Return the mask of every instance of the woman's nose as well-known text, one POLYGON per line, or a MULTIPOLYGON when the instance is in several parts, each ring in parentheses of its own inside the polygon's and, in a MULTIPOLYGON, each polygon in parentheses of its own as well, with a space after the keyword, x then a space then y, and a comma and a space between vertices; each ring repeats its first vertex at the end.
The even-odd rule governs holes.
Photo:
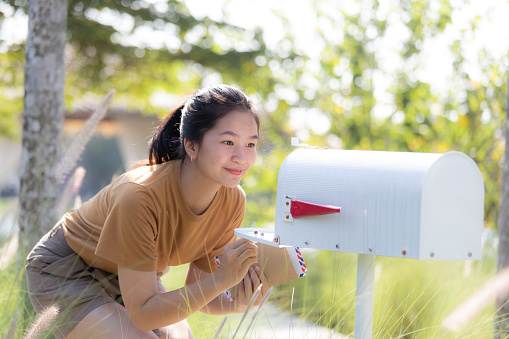
POLYGON ((239 164, 243 164, 247 162, 247 161, 243 147, 236 147, 234 151, 234 152, 232 160, 237 163, 239 164))

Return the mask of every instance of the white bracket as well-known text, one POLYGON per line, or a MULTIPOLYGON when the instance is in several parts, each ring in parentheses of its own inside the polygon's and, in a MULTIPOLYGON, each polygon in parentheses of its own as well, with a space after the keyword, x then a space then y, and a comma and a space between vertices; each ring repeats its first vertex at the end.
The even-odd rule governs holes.
POLYGON ((274 229, 261 228, 238 228, 234 230, 234 234, 239 237, 251 240, 255 242, 258 242, 275 247, 279 247, 279 236, 275 235, 274 229))
POLYGON ((292 200, 294 200, 297 198, 293 197, 287 196, 284 198, 283 215, 283 221, 289 223, 293 223, 294 220, 293 217, 291 213, 291 208, 292 200))

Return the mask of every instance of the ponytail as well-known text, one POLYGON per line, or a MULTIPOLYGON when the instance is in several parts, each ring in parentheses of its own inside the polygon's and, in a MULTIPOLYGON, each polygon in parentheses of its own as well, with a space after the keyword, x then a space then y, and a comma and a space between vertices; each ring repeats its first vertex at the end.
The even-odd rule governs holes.
POLYGON ((150 142, 149 149, 148 163, 151 165, 164 163, 168 161, 183 158, 181 141, 180 138, 180 126, 182 114, 182 110, 185 104, 183 104, 176 109, 164 119, 160 125, 157 128, 150 142))

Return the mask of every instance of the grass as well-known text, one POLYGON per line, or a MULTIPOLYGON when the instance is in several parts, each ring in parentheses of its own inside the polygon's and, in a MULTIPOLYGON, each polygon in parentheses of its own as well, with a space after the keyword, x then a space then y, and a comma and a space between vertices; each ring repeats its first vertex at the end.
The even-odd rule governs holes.
MULTIPOLYGON (((22 293, 26 293, 26 291, 20 291, 21 284, 19 283, 20 279, 19 270, 17 267, 16 263, 12 263, 4 269, 0 271, 0 286, 2 286, 0 293, 0 338, 8 338, 10 333, 16 338, 22 337, 24 330, 24 325, 19 318, 19 312, 18 308, 20 304, 20 300, 22 299, 22 293)), ((33 319, 28 319, 27 324, 32 320, 33 319)))
MULTIPOLYGON (((483 260, 477 262, 453 261, 421 261, 409 259, 376 257, 373 327, 373 338, 492 338, 493 317, 495 312, 494 303, 487 307, 459 333, 448 332, 441 327, 441 323, 450 312, 495 274, 496 253, 491 247, 484 250, 483 260)), ((344 334, 353 336, 355 316, 356 254, 322 251, 306 251, 303 255, 309 270, 306 277, 276 289, 275 298, 279 305, 289 310, 291 290, 295 289, 293 300, 293 312, 302 317, 344 334)))

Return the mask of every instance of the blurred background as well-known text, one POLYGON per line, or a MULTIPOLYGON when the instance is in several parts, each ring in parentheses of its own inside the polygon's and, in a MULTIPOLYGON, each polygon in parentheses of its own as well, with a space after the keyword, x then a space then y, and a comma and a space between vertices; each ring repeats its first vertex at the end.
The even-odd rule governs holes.
MULTIPOLYGON (((380 259, 377 263, 377 294, 383 301, 376 302, 374 334, 380 337, 443 337, 440 323, 444 316, 495 273, 501 166, 505 143, 504 128, 509 60, 509 2, 502 0, 379 0, 296 0, 292 1, 202 0, 173 1, 159 0, 70 0, 67 24, 64 147, 76 135, 104 95, 112 89, 116 90, 115 99, 106 116, 98 126, 79 161, 86 173, 78 195, 86 200, 145 155, 150 135, 161 119, 197 89, 210 84, 225 83, 243 89, 255 102, 263 115, 262 138, 257 163, 241 183, 248 197, 244 227, 270 227, 274 223, 277 174, 282 161, 291 152, 290 137, 297 136, 301 141, 314 146, 344 149, 426 152, 462 151, 474 159, 483 174, 486 192, 485 207, 484 258, 476 263, 441 263, 434 266, 409 260, 380 259)), ((7 214, 9 203, 19 194, 19 169, 24 88, 24 48, 28 27, 27 0, 0 0, 0 213, 7 214)), ((355 257, 348 254, 308 251, 310 275, 274 292, 273 299, 276 305, 346 335, 353 332, 352 291, 355 287, 355 257)), ((487 338, 491 336, 493 308, 488 307, 480 318, 462 333, 477 331, 487 338)), ((6 238, 12 233, 13 218, 3 218, 0 235, 6 238)))

